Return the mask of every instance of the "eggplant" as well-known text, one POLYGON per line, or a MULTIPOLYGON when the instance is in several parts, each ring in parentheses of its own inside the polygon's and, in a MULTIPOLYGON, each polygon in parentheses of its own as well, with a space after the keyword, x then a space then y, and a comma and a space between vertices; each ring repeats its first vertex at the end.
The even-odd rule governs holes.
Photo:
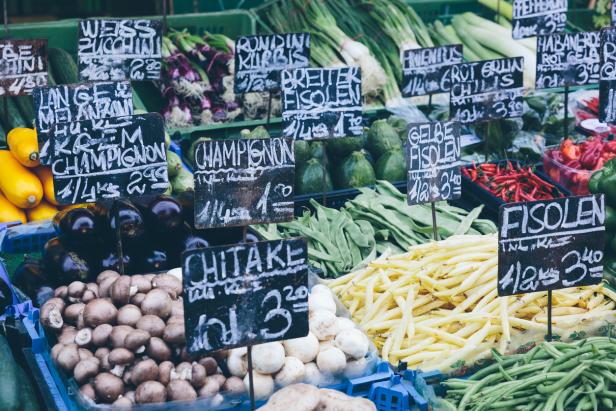
POLYGON ((54 226, 59 237, 67 244, 82 248, 92 245, 98 238, 96 218, 93 212, 87 208, 74 208, 76 209, 64 210, 54 216, 54 226))
POLYGON ((122 241, 128 244, 134 243, 143 238, 146 228, 143 216, 136 207, 126 200, 116 200, 110 208, 109 207, 108 216, 111 230, 115 233, 117 232, 117 220, 119 215, 119 228, 122 241))
POLYGON ((167 253, 170 267, 179 267, 181 264, 181 257, 183 253, 190 250, 207 248, 210 247, 209 242, 200 236, 194 235, 188 232, 183 238, 174 244, 171 248, 167 249, 167 253))
POLYGON ((181 192, 176 198, 176 201, 181 205, 183 214, 183 219, 192 227, 194 227, 194 191, 181 192))
POLYGON ((182 248, 182 252, 197 249, 202 249, 210 247, 209 242, 201 237, 194 235, 190 235, 183 240, 182 248))
MULTIPOLYGON (((119 272, 120 270, 119 258, 116 250, 109 250, 102 253, 96 262, 97 268, 100 272, 107 270, 111 270, 119 272)), ((134 259, 130 253, 123 252, 123 266, 125 274, 134 273, 134 259)))
POLYGON ((136 266, 137 272, 142 273, 154 273, 160 271, 170 269, 168 255, 166 251, 158 249, 149 249, 144 253, 139 256, 136 266))
POLYGON ((6 307, 13 304, 13 300, 11 290, 9 285, 5 282, 3 278, 0 277, 0 315, 4 314, 6 307))
POLYGON ((168 196, 159 196, 149 204, 146 216, 148 222, 149 228, 158 233, 166 236, 179 230, 184 226, 184 219, 182 211, 182 206, 174 199, 168 196))
POLYGON ((69 251, 64 254, 60 260, 59 266, 59 270, 51 277, 51 281, 57 286, 62 285, 67 285, 74 281, 78 281, 87 282, 94 279, 96 275, 95 273, 91 273, 87 262, 83 259, 74 251, 69 251))
POLYGON ((45 268, 42 260, 25 255, 24 259, 14 271, 13 280, 14 284, 19 288, 33 301, 37 301, 37 296, 41 288, 52 285, 46 274, 45 268))
POLYGON ((46 271, 54 273, 60 270, 60 261, 68 251, 68 250, 61 241, 58 237, 54 237, 46 242, 44 246, 43 253, 43 264, 46 271))

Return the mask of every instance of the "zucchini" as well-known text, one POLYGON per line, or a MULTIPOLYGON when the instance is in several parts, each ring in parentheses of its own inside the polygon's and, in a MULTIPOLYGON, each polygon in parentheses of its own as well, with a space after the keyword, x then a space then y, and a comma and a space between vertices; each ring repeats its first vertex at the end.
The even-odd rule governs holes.
POLYGON ((5 98, 0 98, 0 121, 3 126, 5 131, 8 132, 14 128, 21 127, 29 127, 27 123, 23 119, 17 107, 11 98, 5 98))
POLYGON ((30 125, 27 127, 33 127, 35 116, 35 112, 34 107, 33 100, 32 96, 18 96, 14 98, 14 102, 22 116, 22 118, 30 125))
POLYGON ((51 65, 48 65, 48 78, 47 85, 50 86, 54 86, 57 84, 54 78, 52 70, 51 65))
POLYGON ((78 68, 72 56, 64 50, 59 48, 49 48, 48 53, 49 62, 51 66, 54 78, 57 84, 71 84, 79 82, 78 68))
POLYGON ((3 366, 0 366, 0 409, 4 411, 18 411, 22 409, 20 390, 15 388, 15 384, 18 380, 18 375, 17 366, 6 338, 2 335, 0 335, 0 363, 3 366))

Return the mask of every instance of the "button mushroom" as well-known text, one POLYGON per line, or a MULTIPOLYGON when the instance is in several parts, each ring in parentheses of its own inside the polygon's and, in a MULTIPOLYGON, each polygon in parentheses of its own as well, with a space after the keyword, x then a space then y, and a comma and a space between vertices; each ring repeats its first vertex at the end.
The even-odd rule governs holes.
POLYGON ((147 359, 142 361, 141 361, 134 366, 131 371, 131 381, 134 386, 138 386, 142 383, 146 381, 153 381, 158 379, 159 375, 159 368, 155 361, 151 359, 147 359))
POLYGON ((287 356, 295 357, 299 359, 304 363, 314 361, 319 351, 319 342, 315 335, 310 332, 306 337, 298 338, 283 341, 284 348, 287 356))
POLYGON ((286 386, 297 383, 302 382, 305 376, 305 369, 304 364, 299 358, 287 356, 284 361, 284 364, 282 368, 275 376, 275 382, 277 385, 285 387, 286 386))
POLYGON ((246 388, 242 379, 235 376, 233 376, 226 379, 221 388, 227 394, 231 395, 235 395, 240 394, 246 391, 246 388))
POLYGON ((112 279, 114 280, 121 275, 115 271, 111 270, 105 270, 98 275, 96 279, 96 283, 100 285, 102 282, 108 279, 112 279))
POLYGON ((160 318, 154 315, 144 315, 137 321, 136 328, 147 331, 152 337, 162 337, 165 327, 164 321, 160 318))
POLYGON ((270 342, 268 343, 260 344, 254 346, 252 356, 254 369, 261 374, 271 374, 280 370, 284 364, 285 356, 285 352, 282 344, 278 342, 270 342))
POLYGON ((336 305, 334 300, 331 294, 321 293, 313 293, 311 292, 308 297, 309 311, 310 313, 321 310, 325 310, 330 312, 334 315, 336 312, 336 305))
POLYGON ((94 388, 97 398, 106 403, 113 403, 124 391, 124 383, 120 378, 110 373, 106 372, 97 375, 94 380, 94 388))
POLYGON ((163 338, 166 343, 173 345, 185 344, 185 330, 184 323, 175 322, 167 325, 164 330, 163 334, 163 338))
POLYGON ((96 395, 94 389, 91 384, 85 384, 81 386, 79 390, 82 395, 86 398, 92 401, 96 401, 96 395))
POLYGON ((69 284, 67 290, 67 295, 70 302, 76 302, 80 301, 83 294, 87 290, 86 284, 80 281, 74 281, 69 284))
POLYGON ((137 293, 142 293, 144 294, 151 290, 152 286, 151 281, 145 277, 141 275, 134 275, 132 276, 131 277, 131 287, 136 287, 137 291, 137 293))
POLYGON ((64 299, 68 297, 68 287, 66 286, 60 286, 54 290, 54 297, 61 299, 64 299))
POLYGON ((217 379, 210 377, 206 377, 204 385, 199 389, 199 397, 203 397, 208 398, 215 396, 219 392, 221 387, 217 379))
POLYGON ((358 329, 354 328, 352 329, 347 329, 342 331, 337 334, 334 340, 334 345, 341 349, 344 353, 353 359, 359 359, 365 357, 369 349, 369 341, 363 332, 358 329))
POLYGON ((132 331, 124 338, 124 347, 137 353, 145 352, 145 347, 147 343, 150 338, 150 334, 144 330, 137 329, 132 331))
POLYGON ((156 403, 164 402, 166 400, 167 394, 165 386, 159 382, 155 381, 146 381, 138 386, 135 392, 135 400, 137 404, 156 403))
MULTIPOLYGON (((257 399, 265 399, 269 397, 273 393, 274 387, 274 381, 271 375, 263 374, 257 372, 253 372, 253 385, 255 397, 257 399)), ((245 388, 245 390, 249 390, 249 375, 246 375, 243 380, 245 388)))
POLYGON ((97 361, 94 356, 92 359, 84 359, 77 363, 74 369, 73 375, 75 379, 78 384, 83 384, 93 377, 98 373, 99 369, 99 365, 97 361))
POLYGON ((92 339, 92 330, 89 328, 83 328, 76 333, 74 341, 78 346, 83 347, 87 346, 91 343, 92 339))
POLYGON ((85 305, 82 303, 75 303, 70 305, 69 305, 64 309, 63 316, 64 321, 71 324, 76 324, 79 316, 84 310, 85 305))
POLYGON ((182 294, 182 284, 180 280, 173 276, 168 274, 158 274, 152 281, 152 286, 166 291, 169 293, 172 298, 176 298, 178 296, 182 294))
POLYGON ((206 382, 207 375, 205 367, 203 365, 196 363, 192 363, 192 369, 190 381, 193 386, 197 389, 201 388, 206 382))
POLYGON ((140 306, 143 314, 146 315, 154 315, 166 320, 171 315, 171 298, 168 293, 161 289, 156 288, 149 291, 140 306))
POLYGON ((305 364, 305 371, 304 382, 316 386, 321 384, 322 378, 321 374, 315 362, 305 364))
POLYGON ((122 325, 128 325, 135 328, 137 322, 142 316, 140 308, 135 305, 127 304, 122 307, 118 310, 117 317, 117 324, 122 325))
POLYGON ((95 328, 92 332, 92 342, 95 346, 99 347, 106 346, 109 340, 109 338, 113 328, 113 326, 109 324, 101 324, 95 328))
POLYGON ((336 318, 335 314, 329 311, 325 310, 316 310, 318 311, 311 312, 309 316, 309 328, 312 333, 321 341, 326 340, 335 336, 336 332, 336 318))
POLYGON ((73 344, 64 346, 57 354, 56 361, 57 365, 67 373, 71 373, 76 365, 80 360, 77 345, 73 344))
POLYGON ((76 328, 72 326, 64 326, 58 336, 58 342, 64 345, 73 344, 75 341, 75 339, 77 332, 76 328))
POLYGON ((216 360, 212 357, 204 357, 200 359, 199 359, 198 363, 204 366, 206 370, 207 376, 212 375, 216 373, 217 371, 218 365, 216 360))
POLYGON ((247 359, 246 355, 241 353, 236 349, 229 351, 229 355, 227 359, 227 367, 232 376, 236 376, 242 378, 246 375, 248 367, 247 363, 247 359))
POLYGON ((167 394, 168 398, 172 401, 193 400, 197 399, 197 393, 188 381, 184 380, 171 380, 167 387, 167 394))
POLYGON ((131 276, 121 276, 116 278, 114 282, 111 286, 109 292, 111 298, 113 303, 118 306, 122 306, 128 303, 131 296, 137 293, 137 289, 136 285, 131 287, 131 276))
POLYGON ((171 350, 166 344, 163 340, 157 337, 151 337, 146 348, 146 352, 148 356, 158 361, 165 361, 170 359, 172 354, 171 350))
POLYGON ((131 333, 134 329, 132 327, 125 325, 118 325, 113 327, 110 336, 110 340, 112 347, 117 348, 124 347, 124 342, 127 335, 131 333))
POLYGON ((40 311, 40 320, 43 325, 44 326, 50 329, 58 330, 62 328, 64 321, 62 315, 65 305, 64 301, 59 298, 52 298, 44 303, 40 311))
POLYGON ((83 311, 84 324, 89 327, 94 328, 102 324, 114 324, 117 314, 117 308, 109 301, 102 298, 98 298, 87 303, 83 311))
POLYGON ((322 351, 318 354, 316 362, 318 367, 321 372, 335 374, 343 371, 346 365, 346 357, 343 351, 338 348, 334 347, 330 347, 322 351))
POLYGON ((170 382, 171 378, 171 373, 174 368, 174 364, 170 361, 164 361, 159 364, 158 370, 159 368, 159 373, 158 378, 160 382, 166 386, 170 382))

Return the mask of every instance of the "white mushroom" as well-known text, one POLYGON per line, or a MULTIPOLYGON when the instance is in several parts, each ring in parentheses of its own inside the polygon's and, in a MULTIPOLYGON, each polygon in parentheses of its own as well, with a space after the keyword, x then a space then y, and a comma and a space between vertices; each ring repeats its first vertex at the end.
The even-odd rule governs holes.
POLYGON ((287 356, 284 361, 284 364, 281 370, 276 374, 275 379, 276 384, 283 387, 288 385, 302 382, 305 376, 305 369, 304 364, 299 358, 287 356))
POLYGON ((321 341, 329 339, 336 335, 336 318, 335 314, 329 311, 325 310, 319 310, 311 313, 309 317, 309 328, 312 333, 321 341))
POLYGON ((344 376, 349 379, 363 376, 366 370, 367 366, 367 358, 361 358, 357 360, 348 361, 344 371, 344 376))
POLYGON ((352 320, 348 318, 344 317, 337 317, 336 322, 336 332, 337 334, 345 330, 357 328, 352 320))
POLYGON ((304 365, 305 373, 304 378, 304 382, 313 385, 319 385, 322 379, 321 373, 315 362, 311 362, 304 365))
POLYGON ((356 328, 345 330, 337 334, 333 344, 339 348, 352 359, 359 359, 365 357, 369 349, 369 341, 362 331, 356 328))
POLYGON ((332 347, 327 349, 320 352, 317 357, 317 365, 319 369, 322 373, 328 373, 335 374, 341 372, 345 369, 346 365, 346 357, 343 351, 336 347, 332 347))
MULTIPOLYGON (((258 399, 264 399, 269 398, 272 394, 274 390, 274 380, 271 375, 262 374, 258 372, 253 372, 253 382, 255 398, 258 399)), ((243 380, 245 386, 248 391, 249 388, 249 375, 246 375, 243 380)))
POLYGON ((319 351, 319 342, 316 336, 309 332, 306 337, 292 339, 283 341, 286 355, 300 359, 304 363, 314 361, 319 351))
POLYGON ((231 375, 236 376, 242 378, 246 375, 247 371, 247 360, 246 356, 240 353, 235 349, 230 351, 227 360, 227 366, 231 375))
POLYGON ((330 312, 335 315, 336 311, 336 305, 334 300, 332 296, 324 293, 311 293, 308 297, 309 308, 309 312, 313 312, 321 310, 325 310, 330 312))
POLYGON ((268 343, 255 345, 252 350, 252 354, 253 366, 256 371, 262 374, 271 374, 277 372, 283 367, 285 358, 285 352, 282 344, 278 342, 272 342, 268 343))

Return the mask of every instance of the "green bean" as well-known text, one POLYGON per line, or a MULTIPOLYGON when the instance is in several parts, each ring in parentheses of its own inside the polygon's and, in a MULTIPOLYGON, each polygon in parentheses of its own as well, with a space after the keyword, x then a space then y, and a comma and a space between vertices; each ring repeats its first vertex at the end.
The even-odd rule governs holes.
POLYGON ((569 372, 564 374, 566 375, 556 382, 550 385, 546 385, 542 384, 537 386, 537 391, 543 394, 553 393, 563 388, 576 379, 578 375, 588 368, 588 364, 581 364, 569 372))
POLYGON ((595 392, 591 389, 589 384, 586 383, 584 384, 585 388, 586 388, 590 390, 589 395, 593 410, 596 411, 598 410, 598 405, 597 398, 595 392))
POLYGON ((614 403, 611 398, 603 397, 601 399, 602 404, 609 410, 614 409, 614 403))
POLYGON ((558 397, 556 404, 556 410, 559 411, 564 411, 564 405, 565 401, 574 390, 576 388, 573 386, 571 386, 562 391, 558 397))
POLYGON ((586 409, 586 405, 590 405, 590 399, 587 397, 582 397, 582 398, 577 405, 575 409, 575 411, 581 411, 586 409))
POLYGON ((565 390, 566 389, 562 388, 552 394, 551 394, 544 406, 543 411, 552 411, 556 405, 557 401, 560 396, 565 390))

